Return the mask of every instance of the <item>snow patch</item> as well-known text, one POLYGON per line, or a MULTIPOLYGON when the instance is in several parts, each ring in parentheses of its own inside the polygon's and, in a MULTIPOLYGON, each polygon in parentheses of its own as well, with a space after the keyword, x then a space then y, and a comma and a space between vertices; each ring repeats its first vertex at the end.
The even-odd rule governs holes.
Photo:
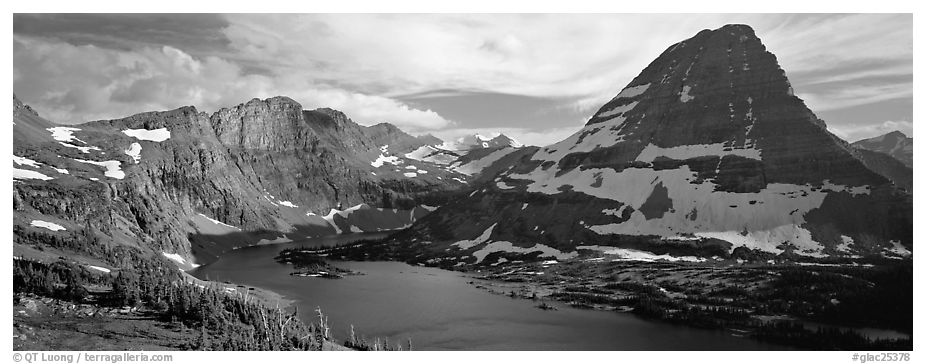
POLYGON ((635 101, 630 103, 614 107, 606 111, 603 111, 596 115, 597 117, 601 118, 605 118, 613 116, 617 116, 622 115, 627 112, 635 108, 638 103, 635 101))
POLYGON ((71 142, 78 141, 86 145, 86 143, 72 135, 75 131, 79 131, 82 129, 70 127, 53 127, 45 129, 50 132, 53 139, 60 142, 71 142))
POLYGON ((152 130, 142 129, 127 129, 122 131, 122 133, 128 136, 133 137, 139 140, 149 141, 156 142, 163 142, 171 137, 170 131, 166 128, 160 128, 152 130))
POLYGON ((456 246, 463 250, 466 250, 476 246, 484 243, 488 241, 497 223, 487 228, 481 235, 471 240, 462 240, 452 244, 454 246, 456 246))
POLYGON ((687 85, 685 85, 682 90, 680 94, 679 100, 684 103, 685 103, 694 99, 694 97, 689 95, 689 93, 691 89, 691 87, 687 85))
MULTIPOLYGON (((753 193, 739 193, 715 191, 716 185, 710 180, 697 184, 689 183, 698 177, 688 166, 657 171, 649 168, 627 168, 619 172, 609 168, 574 169, 561 174, 556 165, 544 171, 540 167, 528 174, 511 175, 507 178, 531 181, 526 191, 551 195, 559 194, 562 187, 568 185, 576 192, 603 199, 613 200, 631 206, 634 210, 627 221, 589 227, 593 231, 602 234, 677 236, 683 234, 717 238, 731 242, 733 247, 744 246, 779 253, 777 246, 786 241, 791 241, 800 251, 817 252, 823 247, 812 239, 809 232, 801 227, 806 213, 820 207, 827 193, 812 185, 770 184, 763 190, 753 193), (660 183, 666 188, 673 207, 660 218, 648 219, 638 210, 653 192, 655 186, 660 183)), ((613 211, 604 210, 605 215, 613 211)))
POLYGON ((83 147, 74 145, 69 143, 59 142, 59 144, 63 146, 80 150, 83 153, 88 153, 92 150, 99 151, 103 150, 100 148, 95 146, 91 146, 83 147))
POLYGON ((12 176, 14 180, 20 179, 32 179, 49 180, 53 179, 53 178, 41 173, 35 171, 19 169, 14 167, 12 170, 12 176))
POLYGON ((831 190, 835 192, 848 192, 854 196, 862 194, 871 194, 870 186, 867 185, 852 187, 841 185, 837 185, 832 183, 828 180, 824 180, 822 186, 823 189, 827 190, 831 190))
POLYGON ((88 268, 92 269, 105 273, 111 273, 111 270, 107 268, 91 265, 87 265, 88 268))
POLYGON ((142 148, 140 144, 136 142, 134 142, 130 145, 129 149, 124 150, 124 153, 133 158, 134 163, 136 164, 140 161, 142 148))
POLYGON ((58 224, 40 220, 32 220, 30 223, 31 226, 44 228, 48 230, 55 231, 64 231, 67 229, 62 226, 58 224))
POLYGON ((407 172, 402 174, 404 175, 402 176, 409 178, 417 177, 417 173, 411 172, 407 172))
POLYGON ((14 155, 11 157, 13 158, 13 162, 17 164, 18 165, 25 165, 34 168, 40 168, 42 164, 36 161, 27 158, 14 155))
POLYGON ((172 253, 162 252, 162 254, 164 257, 174 261, 182 265, 186 265, 187 264, 184 258, 180 255, 176 253, 172 253))
POLYGON ((650 87, 649 83, 641 85, 625 87, 620 93, 611 100, 612 101, 622 98, 633 98, 640 95, 646 91, 650 87))
POLYGON ((200 213, 198 215, 206 219, 215 224, 226 227, 235 229, 240 231, 241 229, 235 226, 230 225, 222 222, 218 220, 211 218, 206 215, 200 213))
POLYGON ((106 168, 104 175, 111 178, 118 179, 124 179, 125 175, 124 171, 121 170, 121 162, 114 160, 98 162, 99 161, 93 161, 77 159, 76 158, 72 159, 78 162, 100 166, 106 168))
POLYGON ((594 246, 577 246, 576 250, 592 250, 601 252, 607 255, 616 255, 618 260, 646 261, 649 262, 660 260, 678 262, 676 261, 695 262, 702 262, 707 260, 703 257, 687 256, 672 256, 667 254, 657 255, 650 252, 606 246, 592 245, 594 246))
POLYGON ((292 208, 298 208, 298 206, 289 201, 282 201, 278 203, 280 204, 280 205, 292 208))
POLYGON ((334 216, 338 215, 345 219, 353 212, 362 208, 366 206, 365 204, 359 204, 344 210, 331 209, 327 215, 323 216, 323 218, 328 224, 334 228, 337 234, 342 234, 343 232, 334 221, 334 216))
POLYGON ((637 157, 636 161, 652 163, 657 157, 663 157, 671 159, 682 160, 705 156, 720 156, 733 155, 756 160, 761 160, 761 151, 757 149, 748 148, 736 148, 728 147, 723 143, 692 145, 686 145, 667 148, 662 148, 650 143, 644 149, 637 157))
POLYGON ((507 190, 509 189, 513 189, 516 187, 508 185, 503 181, 500 181, 496 183, 496 184, 499 189, 507 190))
POLYGON ((885 250, 897 255, 907 257, 913 254, 897 240, 891 240, 892 247, 885 250))
POLYGON ((95 146, 89 146, 83 147, 75 145, 74 142, 79 142, 86 145, 87 143, 75 137, 73 133, 82 129, 69 127, 53 127, 45 129, 50 132, 53 139, 59 142, 59 144, 63 146, 80 150, 83 153, 88 153, 92 150, 100 151, 101 149, 95 146))
POLYGON ((477 258, 476 264, 480 262, 488 255, 495 252, 504 252, 525 254, 539 251, 541 252, 540 257, 553 257, 559 260, 564 260, 573 258, 577 256, 577 252, 564 253, 554 248, 541 244, 536 244, 529 248, 525 248, 514 246, 511 242, 505 241, 496 241, 486 245, 486 246, 479 250, 472 253, 473 256, 477 258))
POLYGON ((473 160, 465 164, 451 166, 451 170, 467 175, 471 175, 476 174, 505 156, 518 150, 517 148, 506 147, 495 151, 479 159, 473 160))
POLYGON ((842 242, 835 247, 835 250, 842 252, 848 253, 852 251, 850 246, 854 243, 854 240, 850 237, 842 234, 841 239, 842 242))
POLYGON ((401 164, 401 162, 397 156, 387 156, 381 153, 375 161, 371 162, 371 166, 378 168, 383 166, 386 162, 390 164, 395 165, 401 164))

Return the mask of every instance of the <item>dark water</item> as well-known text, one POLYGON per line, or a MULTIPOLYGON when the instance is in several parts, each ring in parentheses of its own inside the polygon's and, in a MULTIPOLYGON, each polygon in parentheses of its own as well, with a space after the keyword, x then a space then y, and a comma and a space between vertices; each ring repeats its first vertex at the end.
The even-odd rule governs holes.
MULTIPOLYGON (((767 350, 781 348, 748 339, 736 337, 726 332, 695 329, 640 319, 630 314, 575 309, 556 303, 559 311, 546 311, 535 308, 533 302, 488 293, 466 283, 472 279, 460 273, 393 262, 333 262, 338 266, 366 273, 360 276, 349 276, 343 279, 321 279, 289 276, 293 266, 276 263, 273 259, 281 249, 290 247, 342 244, 358 239, 360 234, 316 239, 285 244, 242 248, 226 254, 216 262, 199 268, 193 274, 198 277, 255 286, 272 290, 296 301, 301 318, 309 323, 316 320, 314 309, 319 306, 329 317, 332 333, 339 341, 345 338, 352 323, 358 335, 388 337, 391 343, 404 343, 410 337, 415 350, 767 350)), ((378 237, 367 233, 366 237, 378 237)))

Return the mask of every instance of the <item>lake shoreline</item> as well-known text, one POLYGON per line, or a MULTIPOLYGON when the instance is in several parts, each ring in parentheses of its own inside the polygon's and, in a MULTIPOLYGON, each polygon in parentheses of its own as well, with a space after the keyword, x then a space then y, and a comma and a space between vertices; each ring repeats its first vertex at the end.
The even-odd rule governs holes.
POLYGON ((609 312, 584 310, 567 307, 557 310, 542 311, 529 301, 513 300, 476 289, 466 283, 476 278, 471 272, 441 269, 397 261, 356 261, 330 260, 331 265, 367 274, 336 279, 291 276, 294 266, 273 261, 280 251, 289 248, 330 246, 334 243, 349 245, 361 239, 370 239, 376 236, 363 235, 309 240, 277 245, 242 248, 225 255, 213 264, 203 266, 195 274, 200 277, 207 275, 215 281, 227 281, 276 293, 291 300, 303 321, 314 322, 314 311, 318 307, 331 317, 333 337, 346 338, 352 325, 360 336, 388 338, 393 343, 411 339, 416 349, 435 350, 787 350, 781 347, 716 331, 708 331, 688 326, 642 319, 634 315, 615 315, 609 312), (648 332, 650 336, 638 336, 635 332, 648 332), (666 339, 653 340, 653 335, 666 339), (377 312, 389 312, 384 317, 377 312))

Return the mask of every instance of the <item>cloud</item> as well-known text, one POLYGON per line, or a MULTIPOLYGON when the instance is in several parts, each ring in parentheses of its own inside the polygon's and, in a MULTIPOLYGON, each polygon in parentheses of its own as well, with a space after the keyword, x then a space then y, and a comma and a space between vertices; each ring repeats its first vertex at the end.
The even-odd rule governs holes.
POLYGON ((797 91, 812 89, 812 94, 821 96, 813 103, 823 108, 839 108, 896 97, 908 97, 913 93, 910 83, 892 86, 885 83, 874 86, 891 89, 884 93, 865 92, 869 84, 844 82, 877 76, 902 76, 912 80, 912 17, 908 14, 848 14, 828 15, 754 14, 501 14, 487 15, 417 14, 392 15, 376 14, 314 14, 256 15, 229 15, 225 34, 241 61, 286 70, 309 70, 324 79, 364 92, 398 95, 445 89, 462 89, 540 97, 576 99, 576 111, 589 113, 615 94, 667 47, 704 29, 731 23, 750 23, 790 75, 797 91), (839 94, 830 92, 838 86, 839 94))
POLYGON ((171 109, 191 104, 203 111, 211 112, 223 107, 233 106, 255 97, 290 96, 306 108, 329 107, 342 110, 358 123, 371 124, 387 121, 412 130, 426 130, 446 127, 453 124, 431 110, 419 110, 387 97, 364 94, 316 83, 304 74, 289 75, 285 74, 271 75, 246 74, 238 64, 213 56, 197 58, 179 49, 168 46, 152 47, 148 46, 130 50, 105 49, 90 45, 77 46, 62 42, 34 37, 14 36, 14 89, 18 96, 55 122, 72 123, 101 119, 118 118, 145 111, 171 109))
POLYGON ((832 126, 828 126, 828 130, 834 134, 845 140, 852 142, 873 137, 878 136, 894 131, 900 131, 906 135, 912 137, 913 135, 913 126, 911 121, 901 120, 899 121, 884 121, 879 124, 869 125, 844 125, 836 127, 832 126))
POLYGON ((816 112, 828 111, 833 110, 874 103, 882 101, 904 98, 912 98, 912 80, 908 82, 899 82, 869 85, 867 87, 847 88, 830 88, 822 90, 818 92, 802 92, 796 91, 796 95, 803 99, 810 109, 816 112))
MULTIPOLYGON (((14 88, 19 96, 53 119, 72 121, 119 117, 137 112, 194 105, 208 111, 237 104, 254 97, 288 95, 308 108, 329 107, 340 109, 360 123, 392 122, 414 132, 484 126, 498 113, 489 108, 502 102, 458 98, 477 111, 452 114, 422 100, 409 100, 408 95, 454 90, 564 101, 531 110, 556 109, 544 116, 563 119, 559 123, 539 117, 493 121, 500 128, 538 132, 590 115, 631 81, 641 70, 670 45, 690 37, 703 29, 713 29, 729 23, 749 23, 787 72, 796 91, 816 113, 825 113, 900 99, 912 100, 912 14, 241 14, 201 16, 127 16, 103 15, 14 16, 14 88)), ((851 118, 834 122, 852 125, 871 121, 843 112, 851 118)), ((879 116, 876 120, 897 119, 906 113, 879 116)))

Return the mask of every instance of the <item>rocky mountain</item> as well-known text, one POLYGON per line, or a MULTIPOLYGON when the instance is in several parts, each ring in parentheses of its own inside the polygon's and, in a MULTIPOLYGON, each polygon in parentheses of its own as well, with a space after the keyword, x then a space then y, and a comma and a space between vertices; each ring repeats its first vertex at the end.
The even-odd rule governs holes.
POLYGON ((440 265, 492 264, 508 261, 549 257, 564 259, 592 253, 632 259, 656 257, 691 260, 733 257, 778 256, 813 257, 874 255, 905 256, 912 250, 912 197, 864 165, 861 154, 830 132, 794 92, 782 68, 748 25, 728 25, 715 30, 705 30, 668 48, 593 116, 582 129, 559 143, 523 154, 493 175, 481 174, 486 183, 474 187, 470 195, 450 202, 387 240, 399 250, 416 252, 413 260, 440 265))
POLYGON ((444 141, 429 134, 418 136, 413 136, 406 133, 394 125, 387 123, 381 123, 366 128, 366 135, 376 144, 380 146, 388 146, 388 149, 396 153, 407 153, 415 150, 423 146, 432 146, 441 145, 444 141))
POLYGON ((889 133, 879 136, 854 142, 852 145, 858 148, 862 149, 886 154, 900 161, 909 168, 913 168, 913 138, 907 136, 899 131, 894 131, 889 133))
POLYGON ((342 113, 331 109, 303 110, 301 105, 286 97, 250 101, 208 115, 190 106, 168 111, 143 113, 120 119, 98 121, 66 127, 49 122, 14 97, 14 221, 23 233, 40 233, 63 237, 78 234, 94 236, 107 244, 127 244, 157 251, 186 268, 210 261, 223 252, 244 245, 277 242, 336 233, 376 231, 404 228, 433 209, 466 184, 467 175, 392 154, 387 143, 413 148, 416 139, 387 124, 365 127, 355 123, 342 113))
POLYGON ((456 151, 465 151, 478 149, 491 148, 511 147, 516 148, 523 147, 523 144, 514 139, 500 133, 496 136, 492 137, 479 134, 465 135, 458 138, 450 142, 446 142, 439 146, 442 149, 456 151))

